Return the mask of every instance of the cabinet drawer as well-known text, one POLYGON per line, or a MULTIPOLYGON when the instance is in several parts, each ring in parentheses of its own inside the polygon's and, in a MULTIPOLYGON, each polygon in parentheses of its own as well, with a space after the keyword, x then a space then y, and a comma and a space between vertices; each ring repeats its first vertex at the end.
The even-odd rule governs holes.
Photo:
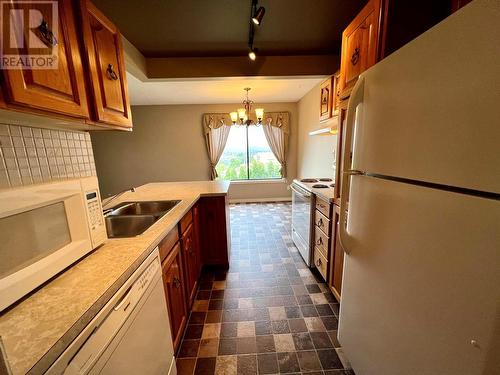
POLYGON ((330 203, 322 199, 323 198, 316 197, 316 209, 318 210, 324 215, 328 218, 332 217, 331 216, 330 211, 330 203))
POLYGON ((314 243, 316 248, 322 253, 324 257, 328 257, 328 255, 329 237, 324 234, 318 227, 315 227, 314 243))
POLYGON ((322 232, 329 236, 330 234, 330 220, 318 210, 316 210, 315 213, 315 224, 317 228, 321 229, 322 232))
POLYGON ((192 211, 190 210, 189 212, 185 214, 185 216, 181 219, 180 224, 180 231, 181 235, 184 234, 184 233, 192 222, 193 220, 192 211))
POLYGON ((318 249, 316 247, 314 254, 314 265, 315 265, 319 272, 323 277, 326 282, 327 278, 328 262, 326 259, 318 249))
POLYGON ((159 247, 160 258, 162 262, 168 255, 179 239, 178 229, 175 226, 165 237, 161 242, 159 246, 159 247))

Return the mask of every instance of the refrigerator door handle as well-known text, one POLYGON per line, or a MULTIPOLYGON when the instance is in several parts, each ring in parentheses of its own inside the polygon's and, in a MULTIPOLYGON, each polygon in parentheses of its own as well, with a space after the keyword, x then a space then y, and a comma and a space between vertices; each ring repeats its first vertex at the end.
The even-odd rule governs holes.
MULTIPOLYGON (((343 164, 344 177, 342 180, 341 191, 340 222, 340 229, 339 238, 341 246, 345 253, 349 255, 353 245, 353 240, 349 235, 347 229, 348 214, 347 211, 347 195, 350 185, 350 175, 363 175, 362 171, 351 169, 351 161, 349 157, 344 157, 343 164)), ((364 77, 360 76, 353 89, 348 103, 346 123, 346 129, 343 149, 347 151, 344 155, 349 156, 349 150, 354 156, 354 145, 352 141, 356 117, 356 107, 363 102, 364 90, 364 77)))
POLYGON ((352 169, 345 171, 342 173, 346 176, 359 175, 363 175, 364 173, 363 171, 352 169))

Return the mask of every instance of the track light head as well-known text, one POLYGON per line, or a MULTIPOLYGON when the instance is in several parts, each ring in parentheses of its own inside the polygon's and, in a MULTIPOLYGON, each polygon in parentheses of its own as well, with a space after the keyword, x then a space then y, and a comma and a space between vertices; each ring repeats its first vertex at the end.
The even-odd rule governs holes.
POLYGON ((262 7, 259 7, 255 13, 252 18, 252 22, 256 25, 260 25, 264 17, 265 13, 265 8, 261 6, 262 7))
POLYGON ((249 58, 253 61, 255 61, 257 56, 256 55, 255 51, 252 49, 250 49, 248 54, 249 58))

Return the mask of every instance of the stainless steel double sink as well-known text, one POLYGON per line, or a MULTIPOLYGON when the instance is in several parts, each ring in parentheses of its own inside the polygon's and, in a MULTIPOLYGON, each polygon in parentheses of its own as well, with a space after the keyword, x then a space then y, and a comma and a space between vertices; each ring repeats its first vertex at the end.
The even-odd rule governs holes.
POLYGON ((105 211, 105 220, 107 232, 109 238, 116 238, 133 237, 141 234, 178 204, 181 200, 171 200, 167 201, 150 201, 124 202, 105 211))

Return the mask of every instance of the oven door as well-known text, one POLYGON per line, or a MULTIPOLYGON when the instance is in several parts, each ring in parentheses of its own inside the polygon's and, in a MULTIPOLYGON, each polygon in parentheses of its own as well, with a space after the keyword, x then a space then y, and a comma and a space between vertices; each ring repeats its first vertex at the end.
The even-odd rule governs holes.
POLYGON ((291 185, 292 193, 292 239, 299 251, 306 264, 310 267, 311 265, 311 222, 312 218, 311 211, 313 195, 297 185, 293 184, 291 185))

